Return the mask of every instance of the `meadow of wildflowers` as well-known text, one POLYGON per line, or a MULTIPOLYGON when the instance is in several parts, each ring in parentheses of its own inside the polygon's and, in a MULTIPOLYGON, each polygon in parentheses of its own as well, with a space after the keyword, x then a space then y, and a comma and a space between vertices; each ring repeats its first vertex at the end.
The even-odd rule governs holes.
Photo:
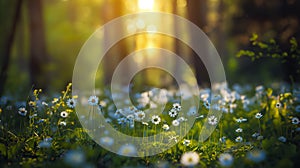
MULTIPOLYGON (((38 89, 34 90, 28 97, 21 100, 14 99, 8 95, 0 98, 0 167, 43 167, 47 166, 56 167, 196 167, 295 167, 299 164, 300 148, 300 86, 281 85, 280 87, 252 86, 248 85, 244 86, 236 85, 229 87, 220 85, 220 95, 211 94, 210 88, 200 88, 200 108, 190 107, 186 115, 196 118, 192 128, 182 140, 170 127, 183 127, 188 120, 184 117, 179 117, 182 111, 182 107, 177 89, 170 91, 166 89, 160 90, 165 96, 154 96, 159 94, 153 94, 157 90, 151 89, 141 92, 134 92, 131 97, 135 107, 127 107, 123 109, 117 109, 109 94, 108 89, 101 90, 94 95, 84 98, 71 94, 71 83, 59 94, 50 96, 38 89), (118 150, 117 154, 107 151, 91 139, 87 133, 89 130, 84 129, 79 122, 79 118, 83 119, 85 116, 76 115, 75 107, 80 103, 94 109, 85 120, 92 123, 94 113, 99 113, 105 117, 105 121, 119 131, 127 134, 141 137, 163 133, 170 138, 165 142, 158 141, 158 145, 164 145, 176 141, 176 145, 161 153, 153 156, 130 158, 122 155, 132 155, 138 152, 135 145, 130 143, 122 144, 118 150), (207 119, 208 124, 216 126, 216 128, 210 137, 204 142, 200 141, 199 133, 207 119), (159 102, 167 102, 162 113, 148 115, 146 109, 156 109, 159 102), (213 115, 208 115, 208 111, 212 108, 223 112, 223 116, 219 118, 213 115), (219 103, 210 105, 212 99, 219 103)), ((99 143, 105 146, 114 146, 116 141, 107 130, 101 136, 99 143)), ((144 149, 151 150, 152 146, 142 144, 144 149)), ((98 123, 97 128, 106 127, 98 123)))

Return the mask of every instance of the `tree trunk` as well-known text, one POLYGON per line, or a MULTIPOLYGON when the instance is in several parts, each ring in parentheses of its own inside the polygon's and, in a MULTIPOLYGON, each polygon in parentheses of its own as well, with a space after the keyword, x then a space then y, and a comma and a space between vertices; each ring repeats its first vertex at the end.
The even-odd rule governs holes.
POLYGON ((21 11, 22 1, 23 0, 17 0, 16 3, 15 13, 12 20, 12 25, 10 31, 8 32, 7 39, 5 39, 3 49, 3 54, 1 51, 2 62, 0 76, 0 96, 2 96, 4 91, 5 82, 6 82, 10 59, 11 54, 11 50, 13 43, 16 31, 17 24, 19 20, 21 11))
MULTIPOLYGON (((179 40, 178 39, 174 39, 174 52, 179 56, 181 56, 183 52, 182 51, 182 45, 181 45, 179 40)), ((181 71, 182 70, 178 68, 181 68, 180 63, 176 58, 176 61, 174 67, 174 73, 176 74, 180 74, 180 78, 176 80, 181 83, 182 81, 183 83, 183 78, 180 73, 181 71)), ((177 1, 173 1, 172 5, 173 13, 177 15, 180 15, 178 14, 178 10, 177 7, 178 9, 177 1)), ((180 25, 176 22, 174 22, 174 34, 178 34, 180 30, 180 29, 177 28, 180 26, 182 25, 180 25)), ((173 80, 173 84, 176 84, 176 82, 177 81, 173 80)))
MULTIPOLYGON (((228 61, 228 57, 226 60, 226 56, 228 56, 227 50, 226 47, 226 41, 227 37, 226 36, 225 31, 224 16, 221 15, 224 14, 225 7, 224 0, 220 0, 218 6, 218 20, 216 26, 215 41, 215 45, 218 51, 218 52, 223 59, 228 61)), ((226 24, 228 24, 227 22, 226 24)))
POLYGON ((29 35, 30 45, 30 58, 29 62, 30 66, 30 78, 31 84, 36 86, 34 87, 36 87, 44 89, 48 88, 47 84, 49 81, 47 74, 45 70, 45 68, 46 64, 49 59, 46 52, 45 33, 44 25, 43 20, 43 12, 42 1, 40 0, 29 0, 28 2, 27 0, 29 19, 29 29, 30 37, 29 35))
MULTIPOLYGON (((108 50, 110 50, 110 51, 106 53, 106 55, 104 59, 104 80, 104 85, 109 85, 111 82, 112 77, 115 69, 123 58, 125 57, 127 53, 126 42, 123 40, 121 43, 120 41, 108 50)), ((122 15, 123 7, 123 3, 118 0, 113 0, 111 1, 107 1, 105 5, 103 5, 103 14, 105 23, 104 24, 122 15)), ((105 29, 104 32, 105 45, 110 44, 111 40, 115 35, 116 31, 121 34, 124 30, 121 26, 120 28, 116 28, 109 30, 105 29)), ((123 72, 126 73, 125 69, 123 72)))
MULTIPOLYGON (((206 11, 207 5, 207 4, 206 0, 189 0, 188 2, 187 0, 188 19, 195 24, 205 32, 204 29, 207 24, 206 17, 207 9, 206 11)), ((191 54, 194 65, 196 75, 195 73, 195 75, 197 79, 198 84, 203 84, 207 82, 209 82, 208 74, 206 69, 202 62, 199 58, 195 52, 191 51, 191 54)), ((193 41, 198 40, 191 36, 191 40, 193 41)))

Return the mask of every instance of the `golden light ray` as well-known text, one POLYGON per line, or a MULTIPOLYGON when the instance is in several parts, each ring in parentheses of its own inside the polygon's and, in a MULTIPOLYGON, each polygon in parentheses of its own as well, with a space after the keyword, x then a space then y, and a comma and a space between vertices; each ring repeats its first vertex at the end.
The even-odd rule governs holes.
POLYGON ((138 0, 138 7, 142 10, 153 10, 154 4, 154 0, 138 0))

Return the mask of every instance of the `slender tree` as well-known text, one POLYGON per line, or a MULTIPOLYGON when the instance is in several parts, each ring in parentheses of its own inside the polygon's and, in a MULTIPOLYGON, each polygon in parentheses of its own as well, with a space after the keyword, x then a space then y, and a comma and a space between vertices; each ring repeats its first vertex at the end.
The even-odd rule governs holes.
POLYGON ((49 87, 46 86, 49 81, 49 77, 46 71, 45 70, 47 63, 48 60, 49 62, 49 58, 46 51, 45 32, 43 20, 43 11, 42 0, 28 0, 27 3, 29 19, 29 31, 30 37, 29 35, 30 45, 30 58, 29 62, 30 66, 30 78, 31 84, 36 86, 36 87, 45 89, 49 87))
MULTIPOLYGON (((207 12, 206 7, 207 9, 207 1, 205 0, 189 0, 188 2, 187 0, 188 19, 195 24, 200 28, 203 30, 204 30, 204 28, 207 24, 206 16, 207 12)), ((195 72, 196 73, 195 75, 197 79, 198 84, 204 84, 205 82, 209 82, 208 79, 208 75, 206 70, 202 62, 196 54, 196 53, 191 51, 191 59, 193 60, 195 72)), ((191 36, 191 40, 195 42, 192 43, 197 43, 195 38, 191 36)), ((207 45, 205 44, 200 44, 203 45, 207 45)))
MULTIPOLYGON (((14 11, 15 11, 13 15, 12 20, 9 26, 8 25, 9 29, 5 30, 6 34, 3 34, 4 39, 3 46, 1 46, 1 54, 0 52, 1 58, 1 62, 0 81, 0 96, 3 95, 5 83, 7 78, 7 74, 8 72, 11 54, 11 50, 14 40, 16 32, 17 24, 19 20, 21 11, 22 1, 23 0, 16 0, 15 2, 13 1, 9 1, 3 2, 5 1, 1 1, 2 4, 0 5, 8 6, 12 3, 15 3, 15 7, 14 11)), ((4 22, 2 19, 1 20, 4 22)))
MULTIPOLYGON (((127 51, 126 46, 126 42, 123 41, 116 43, 115 46, 111 47, 109 52, 107 52, 107 53, 104 60, 104 83, 106 84, 110 84, 111 80, 113 74, 115 69, 119 63, 126 55, 127 51)), ((124 4, 119 0, 109 0, 111 1, 106 1, 104 5, 103 6, 103 16, 104 24, 117 17, 121 16, 124 9, 124 4)), ((125 30, 121 27, 120 28, 116 28, 112 30, 109 30, 105 29, 104 32, 105 45, 108 45, 111 41, 111 39, 115 36, 116 32, 120 33, 125 30)), ((124 73, 127 71, 123 71, 124 73)))

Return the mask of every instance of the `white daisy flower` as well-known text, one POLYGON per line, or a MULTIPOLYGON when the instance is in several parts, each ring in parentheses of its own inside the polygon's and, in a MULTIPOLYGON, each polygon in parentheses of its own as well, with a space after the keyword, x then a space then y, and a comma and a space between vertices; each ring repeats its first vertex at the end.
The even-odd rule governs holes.
POLYGON ((260 113, 256 113, 255 116, 255 118, 260 119, 263 115, 260 113))
POLYGON ((241 123, 243 121, 240 119, 236 119, 235 118, 236 122, 241 123))
POLYGON ((189 167, 190 166, 194 166, 198 164, 200 160, 199 154, 195 152, 189 151, 191 152, 187 152, 185 153, 181 156, 181 160, 180 160, 182 165, 189 167))
POLYGON ((259 133, 255 133, 253 134, 252 135, 253 138, 256 138, 261 135, 259 133))
POLYGON ((173 109, 177 110, 175 111, 180 111, 181 109, 181 105, 178 103, 174 103, 173 105, 173 109))
POLYGON ((233 163, 234 159, 232 155, 228 153, 222 153, 221 155, 220 153, 219 159, 220 165, 226 167, 230 167, 233 163))
POLYGON ((20 107, 18 110, 18 113, 22 116, 26 116, 27 112, 27 111, 24 107, 20 107))
POLYGON ((192 140, 184 139, 183 141, 183 145, 188 146, 190 145, 191 141, 192 140))
POLYGON ((48 103, 47 103, 43 101, 42 104, 42 105, 47 106, 48 106, 48 103))
POLYGON ((230 104, 229 107, 230 109, 230 113, 233 113, 235 111, 233 110, 237 108, 237 104, 230 104))
POLYGON ((287 139, 283 136, 281 136, 277 139, 282 142, 286 142, 287 139))
POLYGON ((117 119, 118 123, 118 124, 123 125, 127 123, 127 119, 124 117, 117 119))
POLYGON ((147 126, 150 125, 146 122, 142 122, 142 124, 147 126))
POLYGON ((34 115, 29 116, 29 119, 33 119, 31 118, 37 117, 37 114, 32 114, 34 115))
POLYGON ((209 93, 202 93, 201 95, 200 93, 200 98, 204 101, 208 100, 208 99, 210 95, 209 93))
POLYGON ((248 120, 245 118, 240 119, 243 121, 241 122, 246 122, 248 120))
POLYGON ((112 146, 114 143, 114 139, 110 137, 104 137, 100 138, 100 143, 106 146, 112 146))
POLYGON ((201 116, 197 116, 196 119, 200 118, 204 118, 204 115, 199 115, 201 116))
POLYGON ((211 125, 216 125, 218 123, 218 119, 213 115, 209 117, 208 118, 208 123, 211 125))
POLYGON ((123 115, 123 110, 121 109, 117 109, 114 114, 116 118, 117 116, 117 118, 121 117, 122 113, 123 115))
POLYGON ((239 128, 234 131, 238 133, 244 132, 243 131, 243 129, 241 128, 239 128))
POLYGON ((249 151, 246 156, 247 158, 248 159, 254 162, 258 163, 264 160, 265 160, 266 156, 266 153, 264 151, 255 149, 256 150, 249 151))
POLYGON ((82 165, 85 162, 86 158, 85 153, 84 155, 83 151, 79 150, 69 150, 69 152, 68 150, 64 156, 64 160, 69 166, 74 167, 78 167, 78 165, 82 165))
POLYGON ((60 123, 59 121, 59 125, 64 126, 68 125, 67 124, 65 121, 61 121, 60 123))
POLYGON ((69 108, 74 108, 75 107, 77 102, 76 101, 76 100, 72 98, 73 99, 68 99, 66 103, 69 108))
POLYGON ((219 140, 221 143, 225 143, 226 141, 226 136, 224 136, 219 139, 219 140))
POLYGON ((276 108, 281 108, 282 106, 283 105, 279 102, 276 103, 276 108))
POLYGON ((38 144, 38 148, 50 148, 51 146, 51 142, 43 140, 44 141, 39 142, 38 144))
POLYGON ((165 124, 162 126, 162 130, 163 129, 166 131, 170 130, 169 129, 169 125, 165 124))
POLYGON ((90 96, 88 100, 89 105, 94 106, 98 105, 99 98, 96 96, 90 96))
POLYGON ((140 121, 144 119, 145 117, 145 112, 141 111, 139 111, 135 113, 135 119, 138 121, 140 121))
POLYGON ((43 123, 47 120, 43 119, 41 119, 37 121, 38 125, 39 123, 43 123))
POLYGON ((153 115, 155 116, 152 116, 152 120, 151 120, 153 124, 157 125, 158 124, 161 122, 161 118, 157 115, 153 115))
POLYGON ((179 117, 177 120, 180 122, 188 121, 187 120, 187 119, 183 117, 179 117))
POLYGON ((64 118, 68 117, 68 113, 66 111, 62 111, 60 114, 60 116, 64 118))
POLYGON ((119 150, 118 153, 119 154, 125 156, 135 156, 137 152, 136 147, 134 145, 130 144, 125 144, 127 145, 122 145, 119 150))
POLYGON ((99 103, 102 107, 106 107, 107 106, 107 102, 102 100, 102 101, 99 102, 99 103))
POLYGON ((300 123, 300 122, 299 118, 295 117, 293 117, 292 120, 292 124, 296 125, 300 123))
POLYGON ((34 101, 30 101, 29 100, 28 105, 32 107, 35 106, 36 106, 36 102, 34 101))
POLYGON ((210 109, 210 103, 207 101, 205 101, 203 105, 204 105, 206 109, 210 109))
POLYGON ((242 142, 243 140, 244 139, 240 136, 236 137, 235 141, 238 142, 242 142))
POLYGON ((248 120, 245 118, 241 117, 237 119, 236 120, 235 118, 236 122, 240 123, 245 122, 248 120))
POLYGON ((257 140, 263 140, 264 137, 261 135, 257 137, 257 140))
POLYGON ((172 121, 172 125, 175 126, 179 126, 180 122, 179 121, 175 119, 175 120, 172 121))
POLYGON ((177 114, 177 110, 173 108, 169 111, 169 116, 171 117, 175 117, 177 114))
POLYGON ((264 87, 261 85, 260 85, 255 88, 256 92, 261 93, 264 91, 264 87))
POLYGON ((125 117, 129 120, 132 120, 136 117, 132 114, 128 115, 125 117))

